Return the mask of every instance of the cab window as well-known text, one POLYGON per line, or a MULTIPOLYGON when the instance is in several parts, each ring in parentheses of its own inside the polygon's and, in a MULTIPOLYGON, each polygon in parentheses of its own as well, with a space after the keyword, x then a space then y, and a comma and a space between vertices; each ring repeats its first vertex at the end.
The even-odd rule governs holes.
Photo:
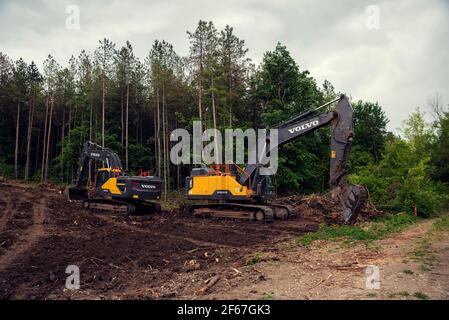
POLYGON ((99 171, 97 177, 97 188, 100 188, 109 178, 109 172, 107 171, 99 171))

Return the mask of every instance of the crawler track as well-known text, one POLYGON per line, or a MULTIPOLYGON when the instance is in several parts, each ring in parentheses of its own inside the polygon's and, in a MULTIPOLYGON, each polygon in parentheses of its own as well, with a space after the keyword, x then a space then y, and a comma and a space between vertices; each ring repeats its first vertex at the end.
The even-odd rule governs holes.
POLYGON ((295 211, 291 206, 279 204, 268 204, 264 205, 254 204, 230 203, 218 203, 214 204, 208 203, 210 204, 199 204, 190 206, 190 213, 197 217, 210 218, 222 218, 243 220, 265 222, 269 222, 275 219, 285 220, 292 216, 296 215, 295 211))

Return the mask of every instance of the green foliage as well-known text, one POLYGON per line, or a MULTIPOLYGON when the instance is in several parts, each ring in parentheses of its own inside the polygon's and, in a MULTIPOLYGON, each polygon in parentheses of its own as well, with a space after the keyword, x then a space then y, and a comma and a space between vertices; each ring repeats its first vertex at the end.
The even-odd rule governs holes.
POLYGON ((259 263, 262 262, 263 258, 263 254, 261 253, 255 253, 253 256, 248 259, 247 260, 245 264, 248 266, 250 265, 254 265, 259 263))
POLYGON ((447 111, 441 119, 435 141, 431 148, 432 152, 432 156, 431 161, 435 168, 433 175, 434 178, 440 181, 445 183, 449 183, 449 113, 447 111))
POLYGON ((433 226, 432 226, 434 230, 441 231, 449 231, 449 215, 445 215, 441 217, 435 222, 434 222, 433 226))
POLYGON ((0 157, 0 175, 7 178, 12 178, 14 175, 14 166, 7 164, 5 160, 4 159, 0 157))
POLYGON ((426 300, 430 299, 429 296, 422 292, 416 292, 412 295, 416 298, 422 300, 426 300))
POLYGON ((434 136, 429 124, 424 119, 425 115, 418 107, 404 122, 404 129, 402 130, 404 137, 409 143, 412 150, 414 152, 420 157, 427 156, 429 148, 433 142, 434 136))
POLYGON ((152 155, 151 149, 140 144, 134 144, 130 144, 129 149, 130 169, 129 167, 130 172, 137 173, 139 169, 146 170, 151 169, 153 164, 155 163, 154 157, 152 155))
POLYGON ((331 241, 344 240, 349 243, 357 241, 361 241, 367 243, 377 240, 382 239, 391 234, 401 231, 408 226, 418 221, 417 218, 411 214, 401 213, 402 214, 388 215, 370 222, 367 226, 332 225, 321 225, 318 231, 305 234, 305 235, 298 239, 298 244, 304 245, 308 245, 317 240, 329 240, 331 241))
MULTIPOLYGON (((255 81, 255 95, 264 105, 264 111, 260 117, 266 126, 270 127, 304 111, 320 104, 323 100, 323 95, 319 90, 314 79, 310 77, 308 71, 301 72, 285 46, 278 44, 273 52, 266 53, 255 81)), ((327 186, 329 143, 329 129, 324 129, 296 141, 292 142, 282 147, 279 153, 279 167, 277 181, 281 191, 299 191, 304 192, 321 191, 327 186)))
POLYGON ((356 134, 354 146, 360 146, 360 149, 370 152, 376 161, 380 160, 381 154, 385 144, 387 132, 386 127, 389 121, 381 107, 376 103, 359 101, 352 105, 354 112, 354 129, 356 134))
POLYGON ((372 166, 374 163, 374 157, 370 151, 365 149, 361 146, 359 145, 354 145, 351 149, 351 153, 349 161, 350 172, 358 172, 364 168, 372 166))
POLYGON ((367 186, 370 192, 371 198, 379 207, 389 210, 411 210, 416 206, 420 216, 426 217, 440 212, 448 198, 448 191, 446 186, 431 179, 431 173, 435 171, 430 161, 429 148, 433 140, 432 133, 425 123, 423 115, 418 110, 405 122, 404 133, 405 139, 396 138, 386 144, 382 159, 376 164, 367 161, 366 166, 360 165, 354 166, 350 181, 367 186))

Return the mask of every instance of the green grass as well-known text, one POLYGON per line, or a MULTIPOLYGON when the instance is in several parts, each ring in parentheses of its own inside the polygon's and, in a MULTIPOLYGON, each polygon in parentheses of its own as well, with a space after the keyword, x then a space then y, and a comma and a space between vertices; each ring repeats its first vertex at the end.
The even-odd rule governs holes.
POLYGON ((445 215, 441 217, 440 217, 432 226, 434 230, 439 231, 449 231, 449 215, 445 215))
POLYGON ((263 261, 263 254, 261 253, 255 253, 253 256, 248 259, 247 260, 245 264, 248 266, 257 264, 263 261))
POLYGON ((398 292, 397 295, 403 297, 408 297, 411 295, 406 291, 400 291, 402 292, 398 292))
POLYGON ((270 294, 265 293, 265 294, 258 299, 259 300, 272 300, 275 298, 270 294))
POLYGON ((410 294, 406 291, 400 291, 402 292, 393 293, 389 293, 388 296, 389 298, 394 299, 399 297, 403 297, 405 298, 410 297, 410 294))
POLYGON ((421 263, 420 270, 423 271, 431 271, 433 266, 437 259, 432 248, 432 241, 434 234, 432 233, 427 233, 424 237, 417 241, 414 247, 408 254, 412 261, 421 263))
POLYGON ((321 225, 317 231, 305 234, 296 242, 301 245, 309 245, 316 240, 328 240, 333 241, 342 240, 347 243, 361 241, 368 244, 370 242, 384 238, 390 234, 404 230, 408 226, 417 222, 418 218, 410 214, 404 213, 393 215, 388 215, 374 220, 364 225, 348 226, 350 225, 321 225))
POLYGON ((413 271, 408 269, 404 269, 403 272, 404 274, 408 274, 411 275, 415 273, 413 271))
POLYGON ((422 300, 428 300, 429 298, 429 296, 422 292, 416 292, 412 295, 416 298, 422 300))

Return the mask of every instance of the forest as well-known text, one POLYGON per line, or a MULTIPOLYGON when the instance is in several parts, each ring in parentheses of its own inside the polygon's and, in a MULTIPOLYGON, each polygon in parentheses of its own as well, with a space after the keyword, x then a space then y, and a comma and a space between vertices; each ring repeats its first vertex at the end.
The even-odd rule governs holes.
MULTIPOLYGON (((190 46, 188 56, 179 56, 172 45, 164 40, 156 40, 149 47, 148 55, 142 60, 135 56, 132 44, 128 41, 122 46, 105 39, 100 40, 94 52, 80 51, 62 65, 49 54, 42 67, 31 61, 25 61, 19 57, 9 57, 7 52, 0 52, 0 176, 40 183, 70 184, 76 173, 81 147, 87 139, 112 149, 120 155, 126 170, 131 173, 147 170, 163 179, 165 196, 175 190, 180 190, 191 168, 186 165, 173 165, 169 160, 171 130, 178 128, 191 129, 193 121, 201 121, 205 128, 267 128, 306 110, 316 107, 338 96, 340 92, 332 84, 330 79, 319 85, 311 74, 293 59, 287 47, 279 43, 273 45, 272 51, 266 52, 260 65, 255 65, 248 57, 248 48, 230 25, 219 31, 212 21, 199 21, 196 27, 185 34, 190 46)), ((440 212, 447 204, 449 197, 449 107, 443 103, 441 94, 434 94, 426 106, 410 106, 409 116, 404 122, 399 135, 387 130, 388 119, 380 104, 374 101, 352 101, 355 120, 355 139, 350 160, 350 181, 367 186, 372 203, 392 211, 402 211, 417 207, 420 215, 427 216, 440 212), (433 120, 428 122, 424 109, 431 113, 433 120)), ((279 170, 276 178, 278 193, 324 193, 328 190, 330 128, 323 128, 281 148, 279 155, 279 170)))

